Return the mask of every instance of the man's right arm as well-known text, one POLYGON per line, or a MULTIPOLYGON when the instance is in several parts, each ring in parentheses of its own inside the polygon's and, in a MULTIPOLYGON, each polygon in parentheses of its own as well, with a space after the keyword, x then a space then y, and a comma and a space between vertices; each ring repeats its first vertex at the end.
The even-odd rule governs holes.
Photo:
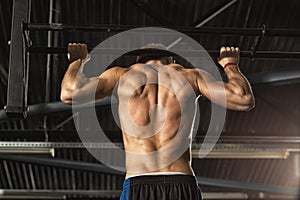
POLYGON ((71 62, 66 72, 62 81, 61 88, 61 99, 64 103, 69 104, 73 104, 84 103, 95 100, 100 99, 106 96, 111 94, 120 77, 125 73, 126 73, 127 69, 119 67, 114 67, 107 70, 103 72, 100 76, 96 77, 86 77, 82 72, 82 64, 85 60, 88 54, 87 50, 87 46, 84 44, 69 44, 68 46, 69 58, 71 62))
POLYGON ((248 81, 244 75, 240 71, 238 66, 239 60, 239 48, 222 47, 220 51, 220 57, 218 61, 224 68, 225 66, 224 70, 228 78, 228 82, 219 82, 214 79, 211 75, 206 72, 201 70, 197 70, 197 81, 198 87, 201 93, 213 102, 233 110, 247 111, 253 108, 255 104, 254 96, 250 85, 248 81), (225 93, 226 101, 225 103, 223 99, 225 93))

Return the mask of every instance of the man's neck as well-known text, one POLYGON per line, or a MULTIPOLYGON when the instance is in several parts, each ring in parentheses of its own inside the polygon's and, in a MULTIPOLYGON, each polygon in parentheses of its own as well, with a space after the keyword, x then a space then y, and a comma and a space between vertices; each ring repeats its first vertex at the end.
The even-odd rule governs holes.
POLYGON ((150 60, 148 61, 144 64, 155 65, 162 65, 164 64, 160 61, 162 60, 150 60))

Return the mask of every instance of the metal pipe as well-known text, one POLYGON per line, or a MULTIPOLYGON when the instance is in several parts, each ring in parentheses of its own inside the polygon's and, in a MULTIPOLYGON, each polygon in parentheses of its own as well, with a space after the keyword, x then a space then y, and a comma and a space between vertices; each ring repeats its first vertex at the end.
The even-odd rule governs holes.
MULTIPOLYGON (((169 56, 177 56, 177 55, 171 52, 155 49, 157 50, 137 49, 139 50, 133 49, 106 49, 97 48, 93 49, 89 49, 89 51, 93 51, 95 54, 104 55, 124 55, 122 54, 133 56, 150 53, 158 53, 162 55, 169 56)), ((300 59, 300 52, 292 52, 270 51, 256 51, 254 56, 252 51, 241 51, 240 56, 242 58, 255 58, 260 59, 264 58, 281 59, 300 59)), ((28 52, 32 53, 57 54, 67 54, 67 48, 63 47, 46 47, 32 46, 28 48, 28 52)), ((185 57, 200 57, 202 56, 198 53, 202 51, 190 50, 181 50, 176 52, 180 53, 181 55, 185 57)), ((213 57, 218 57, 219 55, 219 51, 215 50, 208 50, 202 52, 207 52, 213 57)))
POLYGON ((216 11, 214 13, 204 20, 194 27, 197 27, 195 28, 201 27, 209 21, 225 10, 238 1, 239 0, 233 0, 227 3, 219 9, 216 11))
MULTIPOLYGON (((299 37, 300 35, 300 29, 271 29, 267 28, 263 30, 262 28, 233 28, 225 27, 227 28, 221 27, 202 27, 198 28, 190 27, 172 27, 160 26, 158 27, 171 29, 190 35, 208 34, 225 35, 233 35, 242 36, 240 35, 249 36, 259 36, 263 35, 264 30, 264 36, 270 36, 299 37)), ((136 28, 146 27, 148 26, 119 25, 83 25, 79 26, 75 25, 67 25, 56 23, 49 24, 43 23, 23 23, 23 30, 42 31, 51 31, 74 32, 120 32, 136 28)))
POLYGON ((286 81, 290 80, 292 83, 293 79, 295 82, 300 82, 300 69, 294 69, 296 70, 292 70, 286 71, 288 70, 283 71, 279 71, 269 72, 270 73, 263 72, 252 74, 250 74, 246 75, 251 84, 257 85, 258 84, 263 84, 278 83, 281 81, 286 81))
POLYGON ((29 148, 11 147, 0 147, 0 154, 50 154, 52 158, 53 157, 55 156, 55 152, 54 148, 29 148))
MULTIPOLYGON (((214 159, 216 158, 221 159, 286 159, 288 158, 290 154, 288 150, 274 151, 255 151, 250 150, 246 151, 211 151, 207 156, 206 154, 205 158, 214 159)), ((199 150, 192 150, 192 157, 195 158, 203 158, 203 156, 199 150)))
MULTIPOLYGON (((52 113, 68 111, 70 112, 72 109, 72 107, 76 109, 83 109, 90 108, 95 105, 96 106, 110 105, 111 102, 110 97, 107 97, 100 100, 98 100, 95 102, 78 105, 68 105, 62 102, 54 102, 39 104, 32 105, 28 106, 28 109, 27 116, 39 115, 43 115, 52 113)), ((0 110, 0 120, 3 119, 7 119, 7 115, 6 114, 4 109, 0 110)))
MULTIPOLYGON (((51 54, 47 54, 46 71, 46 75, 45 92, 45 101, 47 104, 50 100, 50 94, 51 90, 50 83, 50 74, 51 54)), ((53 0, 49 0, 49 17, 48 21, 50 25, 52 23, 53 13, 53 0)), ((45 137, 45 141, 48 141, 47 123, 47 115, 45 115, 43 121, 43 126, 45 137)), ((53 46, 51 45, 52 41, 52 32, 50 31, 48 31, 47 40, 47 46, 49 47, 53 46)))
POLYGON ((29 156, 21 155, 23 156, 18 155, 8 154, 0 154, 0 158, 6 160, 12 160, 20 162, 31 163, 47 166, 58 167, 66 169, 72 169, 88 171, 100 173, 106 173, 116 175, 125 175, 123 171, 126 169, 122 169, 122 171, 120 171, 113 169, 101 164, 97 164, 84 162, 72 161, 54 158, 46 158, 35 156, 29 156))

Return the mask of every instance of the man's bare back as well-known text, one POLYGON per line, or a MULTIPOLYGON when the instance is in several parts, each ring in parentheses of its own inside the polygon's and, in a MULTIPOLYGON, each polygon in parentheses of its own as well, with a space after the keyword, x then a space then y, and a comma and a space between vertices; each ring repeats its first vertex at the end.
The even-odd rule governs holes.
MULTIPOLYGON (((122 128, 124 145, 126 152, 141 154, 146 154, 150 152, 154 152, 167 145, 178 134, 180 138, 176 141, 181 141, 186 140, 186 144, 190 144, 191 139, 190 134, 192 122, 195 110, 194 104, 196 97, 195 92, 199 93, 195 84, 195 77, 192 77, 188 70, 177 64, 164 65, 159 62, 151 62, 144 64, 136 64, 130 67, 130 70, 120 78, 118 89, 119 103, 119 112, 122 128), (180 123, 182 127, 179 132, 180 123)), ((140 159, 133 160, 127 159, 126 167, 127 169, 127 176, 150 172, 179 172, 187 174, 194 174, 190 164, 190 147, 186 146, 186 150, 184 154, 180 154, 176 160, 169 160, 173 156, 167 155, 175 152, 166 150, 155 157, 152 157, 145 162, 140 159), (163 159, 165 164, 162 168, 158 167, 155 168, 155 163, 161 163, 163 159)), ((183 143, 177 143, 171 145, 181 146, 183 143)))
POLYGON ((68 104, 84 102, 102 98, 112 93, 116 85, 119 99, 119 114, 123 136, 126 158, 127 177, 152 172, 179 172, 193 175, 193 171, 191 167, 190 148, 191 140, 191 128, 195 111, 195 100, 198 95, 202 94, 213 102, 234 110, 250 110, 254 105, 254 98, 249 83, 239 70, 238 66, 239 58, 239 49, 231 47, 221 48, 219 62, 223 66, 228 78, 228 83, 218 82, 206 72, 198 69, 187 69, 177 64, 172 64, 164 65, 161 60, 150 60, 144 64, 138 63, 128 68, 114 67, 102 73, 99 77, 87 78, 80 71, 81 64, 87 55, 87 47, 83 44, 70 44, 68 48, 72 62, 69 67, 66 73, 62 83, 61 99, 68 104), (219 96, 225 93, 227 102, 221 102, 219 96), (96 94, 91 92, 96 90, 96 94))

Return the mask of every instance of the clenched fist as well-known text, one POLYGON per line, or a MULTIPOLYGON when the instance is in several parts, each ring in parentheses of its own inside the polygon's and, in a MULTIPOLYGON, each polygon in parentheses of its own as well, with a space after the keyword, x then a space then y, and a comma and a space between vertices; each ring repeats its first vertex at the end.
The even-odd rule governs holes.
POLYGON ((219 64, 220 64, 223 68, 226 64, 231 63, 238 65, 239 63, 239 59, 240 51, 238 47, 221 47, 220 52, 220 57, 218 59, 219 64))
POLYGON ((79 59, 83 60, 87 58, 88 54, 88 52, 87 45, 83 43, 69 43, 68 46, 68 58, 70 62, 72 62, 79 59))

